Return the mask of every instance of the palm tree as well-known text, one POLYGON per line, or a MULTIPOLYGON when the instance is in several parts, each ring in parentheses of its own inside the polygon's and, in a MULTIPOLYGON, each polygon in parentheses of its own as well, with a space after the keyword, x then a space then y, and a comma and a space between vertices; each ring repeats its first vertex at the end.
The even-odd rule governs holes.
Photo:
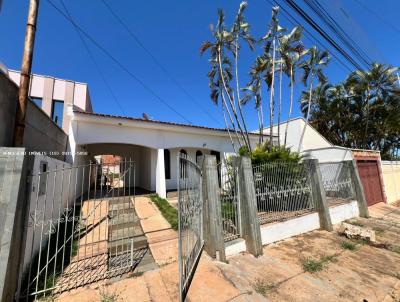
MULTIPOLYGON (((302 28, 295 26, 291 32, 279 38, 279 51, 281 58, 281 73, 283 70, 289 78, 290 84, 290 101, 288 117, 288 122, 291 118, 293 106, 293 100, 295 77, 295 71, 299 62, 302 57, 304 52, 304 48, 300 41, 302 34, 302 28)), ((288 124, 287 122, 285 130, 284 142, 284 146, 286 146, 287 140, 288 128, 288 124)), ((279 128, 280 120, 280 111, 279 109, 278 124, 279 128)), ((281 91, 280 94, 280 102, 279 100, 280 108, 282 103, 281 98, 281 91)), ((278 128, 278 135, 280 138, 280 129, 278 128)))
POLYGON ((302 80, 305 86, 309 86, 309 93, 307 105, 306 120, 300 139, 298 150, 299 154, 301 152, 304 137, 308 122, 310 117, 310 113, 312 102, 312 94, 314 82, 315 78, 317 78, 319 83, 324 84, 327 80, 327 79, 323 72, 323 68, 328 64, 330 58, 328 51, 320 51, 314 46, 306 51, 308 58, 306 61, 301 63, 300 66, 304 71, 302 80))
POLYGON ((248 143, 249 150, 251 151, 250 140, 248 134, 247 126, 244 117, 242 107, 242 100, 240 92, 239 79, 238 70, 239 44, 239 38, 243 39, 249 46, 253 51, 254 49, 255 39, 250 35, 249 30, 249 24, 245 22, 244 15, 244 11, 247 6, 247 2, 241 2, 239 9, 232 27, 231 32, 234 38, 234 53, 233 53, 235 60, 235 66, 236 88, 237 98, 239 111, 240 115, 244 128, 246 136, 248 143))
MULTIPOLYGON (((245 134, 237 113, 235 100, 233 90, 230 85, 233 78, 232 68, 232 64, 227 52, 235 53, 235 37, 232 32, 226 30, 225 26, 223 10, 218 10, 218 22, 215 30, 212 28, 214 38, 214 42, 204 42, 199 50, 202 55, 205 51, 210 50, 211 56, 210 62, 211 66, 211 70, 208 75, 210 81, 211 97, 214 103, 218 104, 218 99, 221 98, 224 106, 224 110, 227 114, 230 122, 234 130, 240 146, 245 145, 250 151, 250 144, 247 133, 245 134), (239 130, 241 136, 237 135, 239 130)), ((241 26, 245 28, 247 26, 241 26)))
POLYGON ((273 134, 274 112, 274 95, 275 83, 276 61, 276 47, 277 41, 283 34, 287 30, 282 27, 279 24, 278 16, 279 8, 277 5, 272 8, 272 16, 271 21, 269 25, 269 29, 266 35, 261 39, 265 42, 264 47, 264 59, 270 58, 272 64, 264 65, 266 66, 270 65, 269 71, 265 70, 263 72, 271 73, 266 77, 266 83, 270 90, 270 99, 269 103, 270 115, 270 140, 271 146, 273 141, 273 134), (272 51, 272 55, 268 54, 272 51), (272 50, 270 49, 272 44, 272 50))
MULTIPOLYGON (((209 60, 211 66, 211 70, 208 73, 211 100, 217 105, 220 98, 222 102, 224 119, 226 128, 229 134, 229 129, 233 129, 237 140, 240 146, 241 143, 236 126, 226 99, 226 95, 230 93, 226 85, 226 82, 232 80, 232 65, 228 57, 221 53, 225 46, 228 35, 224 28, 224 14, 222 10, 218 10, 219 19, 215 31, 212 25, 210 28, 214 37, 214 42, 207 41, 202 44, 200 50, 200 54, 202 54, 208 50, 210 50, 210 54, 211 56, 209 60), (226 113, 228 116, 230 125, 227 124, 226 113)), ((231 141, 232 145, 235 145, 232 139, 231 141)), ((234 147, 235 153, 237 149, 234 147)))
POLYGON ((376 63, 374 63, 369 71, 358 70, 352 73, 347 80, 347 82, 352 88, 356 94, 360 95, 363 108, 364 123, 365 127, 362 140, 362 148, 368 148, 368 134, 370 119, 370 112, 372 107, 380 101, 384 101, 388 98, 390 94, 397 90, 395 86, 398 79, 396 75, 398 68, 387 65, 376 63))

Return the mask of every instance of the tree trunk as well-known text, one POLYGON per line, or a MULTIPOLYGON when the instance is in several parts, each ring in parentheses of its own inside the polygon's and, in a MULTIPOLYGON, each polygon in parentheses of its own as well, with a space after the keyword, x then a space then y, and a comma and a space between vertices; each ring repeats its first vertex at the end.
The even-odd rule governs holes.
MULTIPOLYGON (((228 125, 225 112, 224 110, 224 106, 221 102, 221 107, 223 114, 224 119, 227 131, 232 145, 234 151, 237 155, 237 151, 231 135, 228 125)), ((222 90, 221 93, 223 93, 222 90)))
POLYGON ((300 140, 298 148, 298 152, 300 153, 302 149, 302 146, 305 133, 307 127, 310 114, 312 99, 313 80, 313 78, 315 77, 312 75, 311 79, 309 96, 308 107, 307 112, 305 125, 304 125, 300 140))
POLYGON ((247 141, 249 150, 251 153, 251 146, 248 131, 246 121, 245 121, 240 100, 241 100, 240 95, 239 81, 238 74, 238 40, 236 40, 235 57, 235 64, 236 82, 237 98, 240 116, 243 124, 247 141))
POLYGON ((278 117, 278 123, 277 127, 278 137, 278 146, 282 145, 281 144, 280 135, 280 124, 281 120, 282 102, 282 72, 283 74, 282 65, 282 60, 281 58, 280 65, 280 79, 279 96, 279 100, 278 117))
MULTIPOLYGON (((226 112, 227 110, 228 116, 235 132, 235 133, 240 146, 241 144, 240 139, 238 134, 230 112, 226 101, 225 98, 224 93, 221 89, 221 95, 226 112)), ((222 70, 222 66, 221 59, 220 50, 218 50, 218 62, 219 64, 220 76, 222 80, 224 86, 224 90, 227 91, 226 88, 223 74, 222 70)))
POLYGON ((288 120, 286 124, 285 133, 284 144, 285 148, 287 144, 287 139, 289 122, 291 117, 293 105, 293 88, 294 84, 293 75, 293 66, 291 66, 290 71, 290 105, 289 109, 288 120))
MULTIPOLYGON (((226 94, 228 98, 229 102, 231 106, 232 112, 234 116, 238 127, 245 145, 247 145, 246 139, 242 128, 239 121, 235 108, 233 101, 230 95, 226 85, 224 75, 223 77, 223 72, 221 58, 221 51, 219 46, 218 51, 218 60, 220 72, 220 74, 224 88, 226 94)), ((233 120, 231 116, 230 112, 227 107, 226 109, 228 112, 231 120, 233 123, 233 120)), ((240 144, 240 139, 239 142, 240 144)))
POLYGON ((274 145, 273 144, 273 132, 274 112, 274 90, 275 70, 275 52, 276 50, 275 39, 274 37, 273 44, 273 49, 272 68, 272 76, 270 92, 270 138, 270 146, 274 145))
POLYGON ((368 148, 367 143, 368 128, 369 124, 369 101, 370 93, 368 89, 368 92, 366 100, 366 110, 367 108, 366 117, 366 121, 364 134, 363 139, 363 143, 362 141, 363 148, 368 148))

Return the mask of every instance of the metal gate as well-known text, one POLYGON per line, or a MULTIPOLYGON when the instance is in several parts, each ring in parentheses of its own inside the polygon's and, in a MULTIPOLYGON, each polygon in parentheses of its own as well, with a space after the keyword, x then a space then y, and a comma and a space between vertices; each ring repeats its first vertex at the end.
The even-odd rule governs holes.
POLYGON ((135 163, 129 160, 125 160, 106 165, 94 163, 72 167, 65 163, 48 158, 48 161, 40 161, 40 171, 29 177, 30 194, 28 195, 29 217, 26 232, 24 255, 17 299, 29 301, 56 295, 87 284, 126 273, 136 266, 140 258, 137 254, 141 252, 135 244, 135 235, 139 222, 134 208, 135 178, 135 163))
POLYGON ((357 160, 357 165, 359 173, 363 186, 368 206, 370 206, 376 203, 385 201, 384 200, 383 192, 378 165, 378 161, 370 160, 357 160))
POLYGON ((178 202, 179 209, 178 213, 179 227, 179 298, 180 302, 184 301, 189 288, 203 249, 204 244, 203 235, 203 210, 202 187, 202 177, 201 170, 196 163, 192 161, 182 154, 178 158, 178 169, 177 173, 178 183, 178 202))

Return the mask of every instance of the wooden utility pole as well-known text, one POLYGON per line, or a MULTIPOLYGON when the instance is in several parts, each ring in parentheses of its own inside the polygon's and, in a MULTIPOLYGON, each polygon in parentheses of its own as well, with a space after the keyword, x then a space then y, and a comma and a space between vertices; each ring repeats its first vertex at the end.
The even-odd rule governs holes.
POLYGON ((14 129, 13 144, 15 147, 19 147, 23 146, 23 142, 25 125, 25 121, 29 88, 33 53, 37 19, 39 3, 39 0, 30 0, 28 16, 27 20, 25 40, 23 56, 22 61, 20 82, 19 91, 19 101, 17 105, 17 109, 14 129))

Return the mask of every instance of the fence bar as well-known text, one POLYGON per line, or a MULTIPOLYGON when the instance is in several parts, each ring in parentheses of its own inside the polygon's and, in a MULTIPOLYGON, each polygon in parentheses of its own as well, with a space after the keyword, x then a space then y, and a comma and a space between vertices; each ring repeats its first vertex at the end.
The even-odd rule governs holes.
POLYGON ((352 181, 356 196, 359 212, 360 217, 368 218, 369 216, 369 212, 367 203, 364 191, 358 171, 357 166, 355 160, 350 160, 352 161, 347 161, 348 163, 347 164, 349 168, 352 181))
POLYGON ((310 166, 312 193, 314 203, 316 209, 319 214, 320 225, 322 229, 329 231, 333 230, 329 209, 322 180, 321 169, 320 171, 319 163, 317 159, 309 159, 304 162, 308 162, 310 166))
POLYGON ((235 163, 238 168, 238 173, 241 180, 238 185, 240 194, 241 210, 240 212, 242 224, 243 237, 246 243, 247 251, 257 257, 263 254, 262 246, 261 233, 257 212, 257 203, 253 173, 250 157, 239 157, 234 159, 235 163))
POLYGON ((226 261, 224 239, 223 232, 221 206, 220 193, 218 182, 218 174, 216 161, 216 157, 212 155, 205 155, 203 162, 203 196, 205 204, 204 210, 205 210, 204 220, 205 230, 205 248, 209 255, 216 258, 221 261, 226 261))

